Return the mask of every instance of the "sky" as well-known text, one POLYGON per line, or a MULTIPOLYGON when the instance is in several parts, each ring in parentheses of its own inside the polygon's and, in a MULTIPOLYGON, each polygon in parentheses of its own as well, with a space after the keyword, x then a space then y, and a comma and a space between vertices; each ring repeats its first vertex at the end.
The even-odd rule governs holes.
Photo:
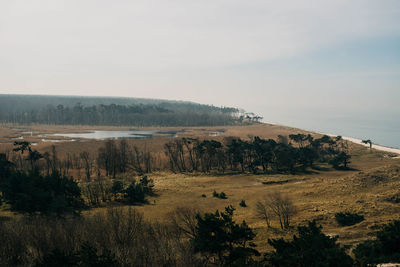
POLYGON ((311 109, 354 110, 382 110, 400 113, 400 0, 306 0, 279 1, 261 0, 120 0, 116 1, 104 0, 0 0, 0 94, 37 94, 115 96, 185 100, 220 106, 234 106, 253 111, 267 118, 269 112, 296 107, 306 107, 311 109))

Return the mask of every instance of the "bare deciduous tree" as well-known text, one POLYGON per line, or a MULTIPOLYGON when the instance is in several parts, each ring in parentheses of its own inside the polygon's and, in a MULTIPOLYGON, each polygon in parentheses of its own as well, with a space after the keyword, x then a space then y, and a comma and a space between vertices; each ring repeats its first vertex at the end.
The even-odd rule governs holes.
POLYGON ((144 174, 143 173, 143 170, 141 162, 143 157, 142 153, 138 148, 137 146, 134 146, 132 152, 132 156, 131 165, 134 170, 140 175, 144 174))
POLYGON ((91 172, 93 164, 92 159, 91 161, 90 154, 88 152, 84 151, 85 152, 80 153, 80 156, 83 162, 85 170, 86 177, 87 181, 90 181, 91 176, 91 172))
POLYGON ((261 219, 265 220, 266 223, 268 228, 272 225, 270 225, 271 215, 271 211, 269 208, 269 207, 265 201, 261 202, 262 201, 258 201, 256 204, 256 215, 261 219))
POLYGON ((127 140, 121 140, 119 146, 120 162, 119 162, 120 167, 120 171, 121 173, 125 173, 126 172, 126 168, 128 163, 128 157, 129 147, 126 141, 127 140))
POLYGON ((290 226, 290 221, 293 216, 297 213, 297 210, 290 198, 286 195, 283 195, 279 192, 275 192, 268 197, 267 202, 267 203, 269 207, 272 211, 278 218, 280 223, 281 229, 288 229, 290 226))
POLYGON ((190 207, 179 207, 169 214, 171 219, 171 222, 173 226, 176 230, 184 235, 189 238, 193 238, 195 236, 197 223, 196 215, 200 213, 198 209, 190 207))

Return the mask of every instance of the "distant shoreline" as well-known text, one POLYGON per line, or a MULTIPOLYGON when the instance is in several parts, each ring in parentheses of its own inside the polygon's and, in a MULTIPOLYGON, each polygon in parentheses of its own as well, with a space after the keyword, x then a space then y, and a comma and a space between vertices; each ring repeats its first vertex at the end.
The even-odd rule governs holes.
MULTIPOLYGON (((398 154, 400 155, 400 149, 384 146, 372 143, 372 149, 374 149, 387 152, 398 154)), ((357 138, 349 137, 342 136, 343 139, 357 144, 362 145, 366 147, 369 147, 369 144, 366 144, 362 143, 362 140, 357 138)), ((326 134, 327 135, 333 137, 331 136, 336 136, 338 135, 326 134)))
MULTIPOLYGON (((381 151, 393 153, 398 154, 400 155, 400 149, 381 145, 372 143, 372 149, 375 149, 381 151)), ((343 139, 366 147, 369 147, 369 144, 366 144, 362 143, 362 139, 360 139, 352 137, 342 136, 343 139)), ((298 128, 305 131, 312 132, 318 134, 327 135, 331 137, 335 137, 340 135, 335 134, 331 134, 319 132, 312 130, 298 128)), ((294 127, 284 125, 277 123, 269 122, 265 122, 265 123, 273 125, 281 126, 285 127, 289 127, 293 128, 294 127)))

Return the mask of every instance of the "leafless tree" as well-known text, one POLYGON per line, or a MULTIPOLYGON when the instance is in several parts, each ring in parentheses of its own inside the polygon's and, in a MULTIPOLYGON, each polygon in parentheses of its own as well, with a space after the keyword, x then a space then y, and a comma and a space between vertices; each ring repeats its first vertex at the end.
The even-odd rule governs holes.
POLYGON ((77 171, 78 173, 78 177, 80 180, 81 176, 81 167, 82 169, 81 159, 79 155, 75 154, 73 156, 74 167, 77 171))
POLYGON ((187 151, 190 165, 191 169, 191 171, 197 171, 198 167, 198 160, 196 156, 196 153, 195 148, 199 141, 197 139, 191 138, 182 138, 182 141, 187 151))
POLYGON ((195 236, 197 223, 196 216, 196 215, 200 213, 198 209, 190 207, 179 207, 169 214, 170 219, 171 217, 171 222, 174 228, 185 236, 189 238, 193 238, 195 236))
POLYGON ((169 160, 170 170, 175 173, 178 171, 178 172, 182 172, 182 168, 180 167, 178 157, 179 159, 179 151, 176 147, 176 143, 174 142, 169 142, 164 145, 165 150, 165 154, 167 155, 169 160))
POLYGON ((280 223, 281 229, 288 229, 290 226, 290 221, 292 218, 297 212, 297 210, 290 198, 287 195, 283 195, 279 192, 275 192, 269 196, 268 195, 267 202, 266 202, 272 211, 278 218, 280 223))
POLYGON ((52 173, 56 173, 54 172, 58 171, 59 164, 55 145, 52 145, 51 150, 51 156, 52 160, 51 158, 52 168, 52 173))
MULTIPOLYGON (((107 176, 112 175, 114 179, 115 178, 117 173, 121 171, 121 167, 120 160, 121 156, 119 152, 120 152, 118 148, 113 140, 109 140, 105 143, 104 147, 99 148, 98 157, 97 159, 100 165, 101 166, 105 169, 106 173, 107 176)), ((124 150, 126 149, 125 145, 121 145, 124 146, 124 150)), ((126 152, 125 150, 124 153, 126 152)))
POLYGON ((47 152, 46 151, 43 155, 43 159, 44 158, 46 163, 46 167, 47 175, 51 174, 50 173, 51 168, 52 170, 52 162, 50 158, 50 154, 47 152))
POLYGON ((121 173, 125 173, 128 162, 128 157, 129 147, 126 141, 127 140, 121 140, 119 146, 119 168, 121 173))
POLYGON ((271 211, 269 207, 265 201, 258 201, 256 204, 256 209, 255 211, 258 218, 265 220, 266 223, 268 228, 270 228, 271 224, 270 225, 271 215, 272 217, 271 211))
POLYGON ((150 152, 146 150, 148 149, 145 146, 145 149, 143 153, 144 169, 146 173, 151 173, 152 169, 152 156, 150 152))
POLYGON ((93 166, 93 162, 90 157, 90 154, 86 151, 82 152, 81 151, 80 156, 81 157, 84 167, 86 176, 86 180, 89 181, 90 181, 91 175, 91 171, 93 166))
POLYGON ((131 156, 130 165, 139 175, 142 175, 144 172, 142 166, 143 156, 143 152, 141 152, 137 146, 134 146, 132 150, 131 156))

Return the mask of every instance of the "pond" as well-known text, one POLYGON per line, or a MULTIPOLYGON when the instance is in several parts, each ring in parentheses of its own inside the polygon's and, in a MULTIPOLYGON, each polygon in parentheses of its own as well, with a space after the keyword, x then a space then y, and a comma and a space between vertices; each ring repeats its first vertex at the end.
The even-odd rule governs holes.
POLYGON ((113 130, 95 130, 95 131, 84 133, 65 133, 47 134, 46 136, 54 136, 70 138, 84 138, 100 140, 115 139, 147 139, 151 138, 155 135, 166 135, 170 137, 177 137, 177 131, 172 131, 150 130, 128 130, 124 131, 118 130, 119 131, 113 130))

